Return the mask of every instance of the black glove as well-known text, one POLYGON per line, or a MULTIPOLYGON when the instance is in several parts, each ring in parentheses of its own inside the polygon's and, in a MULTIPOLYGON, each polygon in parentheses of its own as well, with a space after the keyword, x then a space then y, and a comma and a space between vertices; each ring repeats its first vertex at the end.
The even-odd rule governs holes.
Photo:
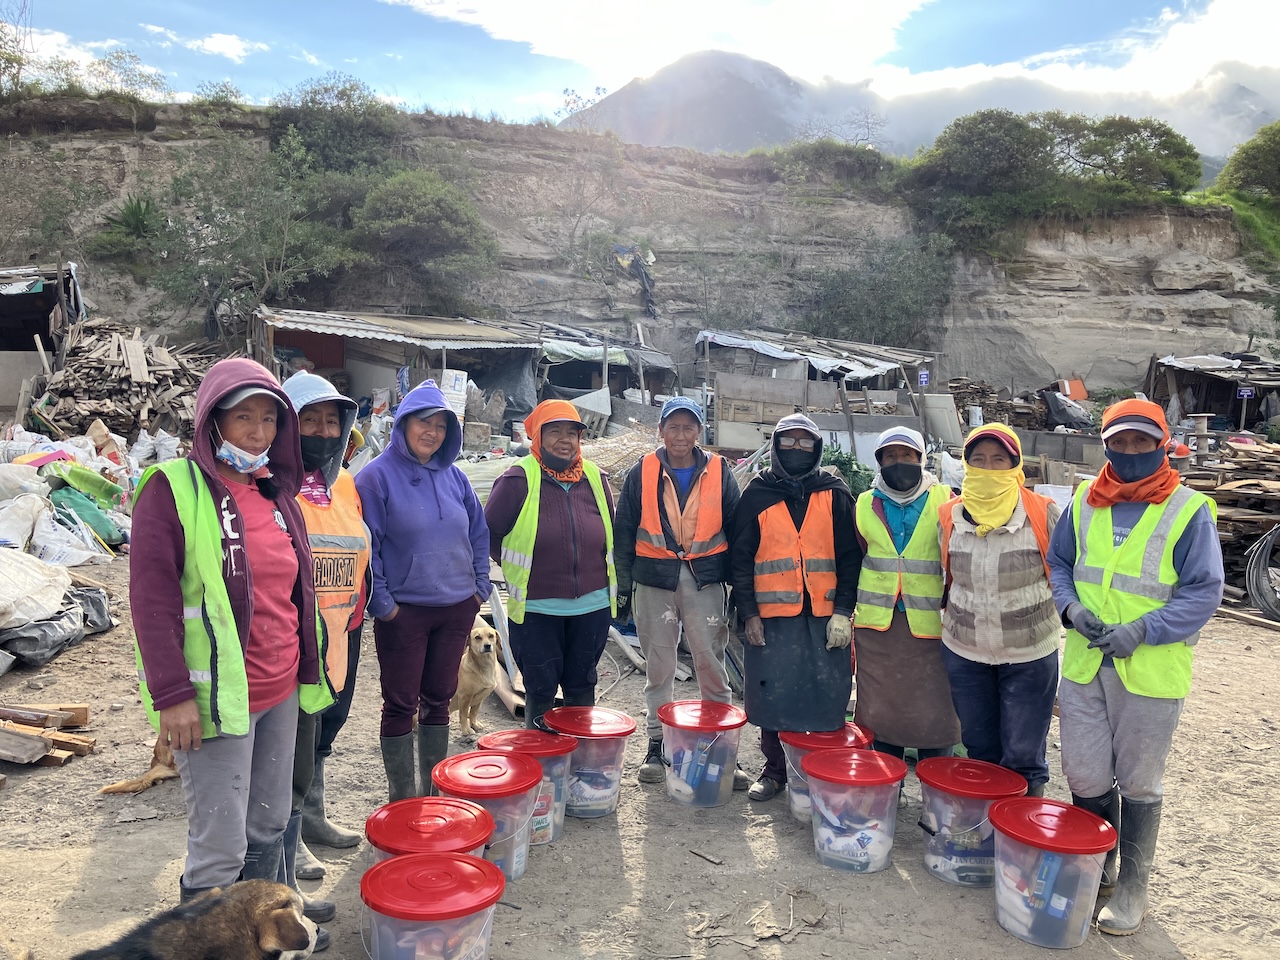
POLYGON ((1131 657, 1137 648, 1145 639, 1145 623, 1141 619, 1125 624, 1109 627, 1101 637, 1090 642, 1089 647, 1100 649, 1105 655, 1120 659, 1131 657))
MULTIPOLYGON (((1091 611, 1078 601, 1069 604, 1065 611, 1070 627, 1080 633, 1089 641, 1097 641, 1107 629, 1107 625, 1091 611)), ((1089 646, 1095 646, 1092 642, 1089 646)))
POLYGON ((619 626, 625 626, 631 619, 631 610, 632 598, 630 594, 619 594, 616 601, 617 607, 617 611, 614 619, 614 623, 619 626))

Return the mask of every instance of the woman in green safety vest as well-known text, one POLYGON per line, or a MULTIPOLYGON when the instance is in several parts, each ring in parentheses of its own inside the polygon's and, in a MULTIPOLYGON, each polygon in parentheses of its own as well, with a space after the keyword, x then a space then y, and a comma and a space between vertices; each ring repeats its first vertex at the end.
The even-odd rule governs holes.
POLYGON ((318 616, 307 530, 295 499, 303 473, 296 414, 274 376, 253 361, 243 358, 220 361, 209 370, 198 391, 190 456, 160 464, 144 473, 134 499, 130 595, 143 703, 161 741, 172 749, 182 783, 188 818, 187 858, 180 882, 181 901, 241 879, 277 879, 283 864, 283 839, 289 818, 298 709, 316 713, 334 702, 322 668, 324 631, 318 616))

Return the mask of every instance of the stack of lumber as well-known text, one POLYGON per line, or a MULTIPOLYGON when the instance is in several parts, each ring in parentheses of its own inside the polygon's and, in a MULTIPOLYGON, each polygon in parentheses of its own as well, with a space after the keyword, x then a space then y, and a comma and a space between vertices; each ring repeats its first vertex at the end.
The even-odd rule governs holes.
POLYGON ((1043 401, 1036 397, 1000 399, 995 388, 983 381, 975 381, 968 378, 953 378, 948 385, 962 424, 968 425, 968 407, 981 406, 983 413, 983 423, 1003 423, 1020 429, 1037 430, 1045 429, 1047 409, 1043 401))
POLYGON ((26 395, 32 398, 29 417, 35 427, 49 429, 57 435, 80 436, 96 418, 117 434, 132 437, 140 430, 155 431, 158 427, 179 436, 189 436, 195 417, 195 392, 206 371, 224 352, 210 342, 171 347, 163 336, 152 334, 143 337, 141 329, 124 327, 106 318, 96 318, 71 325, 56 368, 44 378, 42 396, 29 389, 26 395))
POLYGON ((1222 544, 1227 584, 1246 590, 1247 549, 1280 522, 1280 445, 1263 442, 1243 443, 1228 440, 1218 448, 1216 460, 1200 464, 1185 473, 1184 482, 1215 500, 1218 506, 1218 534, 1222 544))
POLYGON ((659 440, 653 430, 633 430, 615 436, 583 441, 582 446, 582 455, 593 462, 608 475, 610 483, 616 492, 620 492, 622 484, 628 471, 646 454, 654 451, 659 445, 659 440))
POLYGON ((96 738, 84 734, 89 722, 89 705, 85 703, 70 704, 14 704, 0 705, 0 759, 14 763, 47 766, 62 766, 74 756, 88 756, 96 748, 96 738))

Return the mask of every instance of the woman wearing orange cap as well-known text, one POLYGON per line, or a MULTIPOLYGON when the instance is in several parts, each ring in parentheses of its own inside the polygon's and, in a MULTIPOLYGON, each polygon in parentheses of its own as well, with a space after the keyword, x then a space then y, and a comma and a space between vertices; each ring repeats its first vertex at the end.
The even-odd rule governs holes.
POLYGON ((491 556, 501 564, 507 584, 513 655, 524 676, 526 727, 538 726, 545 712, 554 705, 557 688, 562 688, 566 706, 595 705, 596 665, 606 645, 609 625, 616 612, 617 583, 613 557, 613 497, 601 469, 581 456, 581 435, 585 428, 571 402, 549 399, 540 403, 524 421, 533 452, 496 479, 485 509, 491 537, 491 556))
POLYGON ((960 494, 940 509, 941 552, 949 590, 943 617, 943 656, 963 742, 970 757, 1002 765, 1026 777, 1031 795, 1041 796, 1049 775, 1046 757, 1046 743, 1058 682, 1059 621, 1053 602, 1045 558, 1051 531, 1061 512, 1053 502, 1024 488, 1020 441, 1012 429, 998 424, 975 429, 965 441, 965 473, 960 494))

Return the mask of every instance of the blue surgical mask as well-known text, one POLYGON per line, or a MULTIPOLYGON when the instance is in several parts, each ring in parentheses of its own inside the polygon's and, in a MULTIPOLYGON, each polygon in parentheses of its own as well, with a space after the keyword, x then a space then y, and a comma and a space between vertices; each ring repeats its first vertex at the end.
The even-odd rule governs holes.
POLYGON ((1162 447, 1158 447, 1154 450, 1146 453, 1136 454, 1121 453, 1110 449, 1105 450, 1106 457, 1116 474, 1123 483, 1132 483, 1140 481, 1152 475, 1163 466, 1166 458, 1166 450, 1162 447))
POLYGON ((215 454, 216 458, 227 464, 239 473, 251 475, 268 465, 270 455, 270 450, 265 451, 261 454, 256 456, 231 443, 225 439, 221 439, 221 444, 215 454))

